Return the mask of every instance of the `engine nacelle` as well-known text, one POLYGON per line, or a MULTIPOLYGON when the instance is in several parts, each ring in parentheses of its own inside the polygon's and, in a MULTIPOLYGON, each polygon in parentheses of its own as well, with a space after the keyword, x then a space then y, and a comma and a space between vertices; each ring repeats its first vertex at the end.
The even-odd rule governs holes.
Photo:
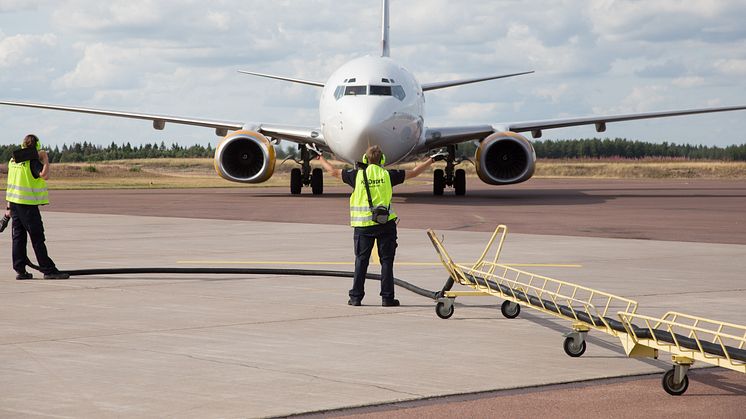
POLYGON ((241 130, 228 134, 216 148, 214 158, 214 166, 217 173, 226 180, 245 183, 262 183, 271 177, 274 171, 275 163, 275 154, 274 147, 266 137, 259 133, 251 131, 241 130))
POLYGON ((484 183, 495 185, 505 185, 523 182, 531 178, 534 173, 536 158, 535 150, 528 139, 514 132, 498 132, 490 135, 481 142, 476 152, 475 158, 477 174, 484 183))

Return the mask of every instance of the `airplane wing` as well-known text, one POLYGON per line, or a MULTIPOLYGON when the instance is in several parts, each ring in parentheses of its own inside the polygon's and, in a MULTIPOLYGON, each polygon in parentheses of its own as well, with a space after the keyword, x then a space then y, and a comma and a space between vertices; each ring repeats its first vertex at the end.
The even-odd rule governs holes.
POLYGON ((523 72, 509 74, 496 75, 484 77, 456 80, 439 82, 427 83, 423 83, 421 87, 423 91, 435 90, 454 86, 458 86, 468 84, 497 79, 513 77, 528 74, 534 73, 534 71, 527 71, 523 72))
POLYGON ((326 145, 319 129, 315 128, 300 127, 272 124, 261 124, 249 125, 239 122, 221 121, 196 118, 140 113, 69 106, 11 101, 0 101, 0 105, 36 108, 119 117, 152 121, 154 129, 164 129, 166 123, 182 124, 213 128, 218 136, 225 136, 228 132, 248 128, 262 133, 269 137, 286 140, 297 143, 310 144, 326 149, 326 145))
POLYGON ((272 124, 261 124, 256 126, 255 130, 271 138, 285 140, 292 142, 315 146, 323 151, 330 151, 319 128, 309 127, 303 127, 272 124))
POLYGON ((742 110, 746 110, 746 106, 731 106, 729 107, 701 108, 697 109, 674 110, 644 113, 593 116, 559 119, 504 123, 492 125, 481 125, 454 127, 441 127, 427 128, 425 135, 425 141, 417 148, 417 152, 423 152, 432 149, 471 140, 481 140, 493 133, 501 131, 524 132, 530 132, 534 138, 542 137, 542 130, 584 125, 595 125, 597 132, 603 132, 606 128, 606 123, 667 117, 742 110))
POLYGON ((516 132, 524 132, 531 131, 533 138, 541 138, 542 130, 549 129, 583 125, 595 125, 598 132, 604 132, 606 123, 667 117, 741 110, 746 110, 746 106, 732 106, 730 107, 722 107, 676 110, 662 111, 645 113, 625 114, 580 117, 563 119, 542 120, 499 124, 494 125, 496 128, 501 127, 505 130, 516 132))
POLYGON ((476 125, 474 126, 448 127, 441 127, 427 128, 425 134, 425 141, 417 150, 423 152, 432 149, 446 146, 472 140, 481 140, 485 138, 496 131, 491 125, 476 125))
POLYGON ((310 85, 318 87, 324 87, 324 83, 320 82, 307 80, 303 79, 293 78, 268 74, 249 71, 243 70, 238 70, 239 73, 263 77, 280 80, 303 84, 310 85))

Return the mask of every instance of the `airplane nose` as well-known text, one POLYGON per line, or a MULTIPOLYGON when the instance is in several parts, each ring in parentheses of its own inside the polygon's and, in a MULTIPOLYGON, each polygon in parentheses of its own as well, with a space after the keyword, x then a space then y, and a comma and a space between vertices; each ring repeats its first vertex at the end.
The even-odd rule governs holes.
MULTIPOLYGON (((348 161, 358 161, 369 146, 378 145, 382 147, 389 163, 399 159, 411 149, 410 136, 403 133, 412 133, 411 128, 402 126, 402 120, 408 125, 409 121, 398 103, 391 103, 397 99, 387 98, 366 97, 364 98, 350 98, 338 108, 338 119, 334 122, 333 127, 339 140, 333 143, 335 153, 348 161)), ((333 138, 334 134, 328 137, 333 138)))
POLYGON ((392 109, 378 104, 364 103, 354 109, 347 109, 345 121, 344 130, 347 136, 359 139, 358 143, 365 143, 366 147, 373 144, 380 144, 381 129, 385 129, 386 122, 391 118, 393 113, 392 109))

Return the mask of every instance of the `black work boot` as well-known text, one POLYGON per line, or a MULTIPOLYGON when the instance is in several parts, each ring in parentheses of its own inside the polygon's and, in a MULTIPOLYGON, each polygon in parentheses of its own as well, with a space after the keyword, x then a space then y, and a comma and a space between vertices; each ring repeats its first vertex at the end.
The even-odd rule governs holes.
POLYGON ((390 298, 383 298, 382 301, 382 306, 385 307, 393 307, 400 306, 400 303, 398 299, 390 298))
POLYGON ((33 279, 33 275, 31 273, 27 272, 21 272, 23 273, 18 273, 16 277, 17 280, 24 280, 33 279))
POLYGON ((353 306, 361 306, 361 300, 353 298, 350 298, 348 301, 348 305, 353 306))

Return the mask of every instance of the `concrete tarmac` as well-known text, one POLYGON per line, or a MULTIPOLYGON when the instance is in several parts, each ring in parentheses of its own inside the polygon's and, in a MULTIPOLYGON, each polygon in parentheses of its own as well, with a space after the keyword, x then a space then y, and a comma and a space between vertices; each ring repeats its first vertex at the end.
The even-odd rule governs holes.
MULTIPOLYGON (((362 413, 337 409, 430 398, 430 411, 410 411, 410 404, 378 409, 387 416, 448 416, 457 411, 470 417, 533 416, 534 410, 499 409, 508 399, 485 405, 495 390, 531 388, 499 397, 518 397, 541 413, 557 403, 556 391, 568 391, 578 404, 593 404, 625 391, 625 400, 646 400, 625 410, 608 410, 608 416, 641 416, 651 406, 678 406, 678 400, 705 402, 713 416, 738 417, 746 400, 744 375, 721 370, 694 370, 687 395, 675 399, 660 389, 659 376, 569 388, 543 388, 552 384, 660 373, 670 368, 670 359, 628 359, 615 339, 591 331, 587 353, 578 359, 565 356, 561 344, 569 323, 526 309, 513 321, 500 316, 498 302, 488 298, 459 298, 452 319, 436 318, 433 301, 398 289, 401 308, 381 308, 377 282, 369 282, 363 308, 346 306, 349 279, 314 277, 213 275, 153 275, 81 277, 63 281, 13 281, 9 251, 0 255, 3 277, 0 289, 0 417, 261 417, 325 411, 325 416, 362 413), (436 397, 478 393, 476 399, 462 400, 436 397)), ((263 190, 276 221, 222 219, 213 201, 206 205, 194 191, 164 191, 160 200, 134 200, 132 195, 156 192, 52 191, 52 204, 44 213, 50 253, 61 269, 155 266, 276 267, 352 270, 351 231, 346 225, 286 222, 305 205, 305 213, 316 214, 315 203, 344 200, 340 197, 289 197, 277 189, 263 190), (87 195, 92 209, 108 204, 109 214, 62 213, 70 196, 87 195), (191 218, 173 216, 190 202, 191 218)), ((651 240, 510 233, 501 258, 506 263, 535 265, 523 268, 639 300, 641 313, 656 315, 672 310, 743 324, 746 318, 744 277, 746 246, 738 243, 742 224, 734 224, 722 242, 651 240)), ((447 276, 423 230, 402 217, 395 276, 429 289, 439 289, 447 276)), ((463 206, 457 211, 441 206, 427 212, 432 228, 444 227, 445 245, 457 261, 469 262, 478 256, 490 234, 485 231, 449 230, 452 217, 462 216, 463 206)), ((204 200, 230 200, 226 213, 237 214, 244 192, 248 208, 261 205, 254 189, 206 191, 204 200)), ((729 214, 731 199, 724 199, 712 209, 715 214, 729 214)), ((625 223, 633 229, 642 221, 629 217, 625 223)), ((561 414, 585 416, 582 409, 561 414)), ((402 201, 401 213, 413 210, 402 201)), ((427 193, 415 186, 414 195, 427 193)), ((538 216, 536 225, 547 228, 538 216)), ((242 217, 252 218, 250 209, 242 217)))

